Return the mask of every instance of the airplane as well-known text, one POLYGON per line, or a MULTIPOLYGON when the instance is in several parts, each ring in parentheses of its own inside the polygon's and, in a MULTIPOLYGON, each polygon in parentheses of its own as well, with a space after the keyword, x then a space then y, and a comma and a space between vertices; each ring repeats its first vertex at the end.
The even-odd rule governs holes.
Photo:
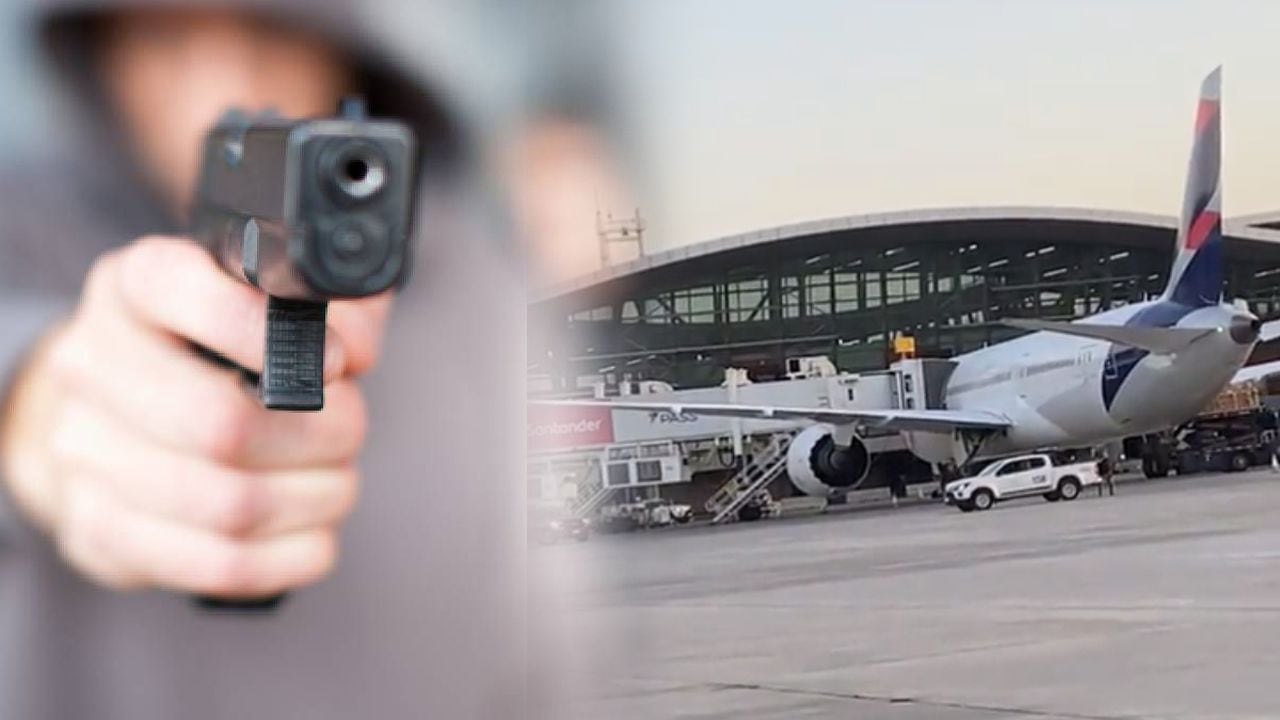
POLYGON ((1072 322, 1009 318, 1001 323, 1034 332, 951 358, 955 365, 946 385, 944 409, 855 409, 629 401, 543 401, 539 404, 576 406, 601 405, 621 410, 658 411, 751 419, 796 419, 813 423, 794 438, 788 450, 787 469, 792 482, 805 493, 822 497, 857 484, 868 473, 871 457, 858 432, 870 427, 900 431, 911 452, 939 468, 957 469, 972 460, 1039 449, 1095 446, 1176 426, 1195 416, 1234 378, 1257 343, 1261 326, 1258 318, 1240 305, 1223 303, 1223 252, 1220 168, 1221 155, 1220 66, 1204 78, 1197 107, 1193 145, 1171 272, 1165 291, 1157 299, 1120 307, 1072 322))

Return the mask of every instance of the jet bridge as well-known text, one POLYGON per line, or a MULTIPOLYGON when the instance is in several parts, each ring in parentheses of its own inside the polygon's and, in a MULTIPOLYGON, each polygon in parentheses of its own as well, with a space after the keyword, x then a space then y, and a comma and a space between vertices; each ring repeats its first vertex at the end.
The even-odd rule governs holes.
MULTIPOLYGON (((884 370, 851 374, 836 374, 825 364, 810 360, 792 380, 752 383, 740 371, 728 370, 724 386, 675 390, 661 383, 637 384, 628 393, 630 398, 675 406, 671 410, 627 411, 596 408, 590 418, 562 417, 536 425, 530 420, 532 452, 534 432, 546 435, 548 427, 566 432, 583 424, 593 434, 578 434, 572 442, 579 454, 592 444, 606 470, 590 482, 588 510, 595 510, 619 487, 687 481, 697 472, 725 470, 731 457, 729 440, 735 437, 752 438, 758 454, 766 444, 770 451, 761 453, 760 459, 785 460, 787 440, 808 423, 792 419, 739 419, 705 416, 679 410, 679 404, 733 403, 779 407, 812 407, 842 409, 946 409, 946 385, 956 365, 952 361, 935 359, 904 359, 884 370), (645 477, 641 471, 660 464, 650 457, 644 469, 638 466, 640 448, 656 448, 658 444, 679 450, 663 454, 665 458, 679 457, 683 467, 664 466, 663 479, 645 477), (628 449, 634 450, 635 458, 618 455, 628 449), (817 369, 808 375, 803 369, 817 369)), ((708 495, 688 496, 689 503, 705 506, 714 517, 727 519, 782 473, 783 462, 770 462, 758 468, 755 457, 749 457, 741 469, 753 472, 732 476, 708 495)), ((874 455, 908 451, 900 434, 873 428, 863 428, 862 437, 868 452, 874 455)), ((893 483, 900 478, 886 476, 875 482, 893 483)), ((901 472, 877 466, 877 474, 901 472)), ((735 441, 736 450, 744 445, 735 441)))
POLYGON ((947 409, 946 400, 947 384, 957 364, 953 361, 942 359, 905 359, 891 365, 890 373, 895 376, 891 382, 891 403, 888 407, 896 409, 947 409))
MULTIPOLYGON (((731 393, 728 387, 703 388, 650 393, 635 399, 664 404, 731 403, 780 407, 800 407, 882 409, 904 407, 905 402, 917 407, 929 402, 928 389, 933 386, 924 374, 911 367, 905 381, 902 372, 896 369, 873 372, 739 385, 731 393)), ((686 442, 732 437, 738 429, 743 435, 760 436, 800 429, 807 423, 793 419, 736 419, 698 415, 689 411, 654 410, 649 412, 613 411, 612 422, 615 442, 645 442, 663 440, 686 442)), ((874 441, 871 450, 879 452, 904 448, 895 433, 873 433, 869 440, 874 441)))

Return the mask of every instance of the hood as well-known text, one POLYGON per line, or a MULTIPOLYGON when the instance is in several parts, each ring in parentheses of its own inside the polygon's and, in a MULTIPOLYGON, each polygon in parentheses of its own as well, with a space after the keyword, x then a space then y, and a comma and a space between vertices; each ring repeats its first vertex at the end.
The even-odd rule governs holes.
POLYGON ((371 116, 395 117, 412 126, 418 136, 421 158, 433 167, 450 166, 462 157, 468 144, 454 110, 445 106, 442 92, 420 72, 410 70, 410 62, 397 56, 369 27, 361 8, 370 5, 356 0, 203 0, 194 3, 187 0, 35 0, 31 17, 40 45, 56 76, 63 80, 80 110, 87 113, 90 127, 109 125, 105 100, 89 70, 92 34, 95 20, 113 11, 134 8, 232 8, 308 31, 328 40, 352 59, 360 90, 367 101, 371 116))

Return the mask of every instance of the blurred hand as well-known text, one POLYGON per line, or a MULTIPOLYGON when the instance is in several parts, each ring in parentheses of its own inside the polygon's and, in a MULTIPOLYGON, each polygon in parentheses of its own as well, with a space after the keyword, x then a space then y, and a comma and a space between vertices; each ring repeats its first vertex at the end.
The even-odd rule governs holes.
POLYGON ((191 351, 195 342, 247 368, 262 371, 266 296, 226 275, 202 248, 187 240, 147 237, 100 258, 87 278, 78 310, 36 347, 16 383, 3 423, 4 478, 23 511, 52 535, 66 561, 88 577, 111 588, 156 587, 230 598, 262 597, 318 580, 334 567, 337 529, 354 505, 358 482, 355 462, 366 435, 365 407, 354 378, 375 364, 389 300, 385 298, 330 303, 325 364, 326 406, 320 413, 268 412, 242 385, 237 372, 214 366, 191 351))

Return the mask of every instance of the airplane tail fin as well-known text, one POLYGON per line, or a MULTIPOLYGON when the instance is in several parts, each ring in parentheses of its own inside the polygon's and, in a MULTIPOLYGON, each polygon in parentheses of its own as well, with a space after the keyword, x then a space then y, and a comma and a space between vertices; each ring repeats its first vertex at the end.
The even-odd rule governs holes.
POLYGON ((1202 84, 1196 119, 1194 140, 1177 237, 1176 254, 1163 299, 1194 307, 1218 304, 1221 298, 1223 278, 1220 169, 1221 159, 1221 66, 1206 76, 1202 84))

